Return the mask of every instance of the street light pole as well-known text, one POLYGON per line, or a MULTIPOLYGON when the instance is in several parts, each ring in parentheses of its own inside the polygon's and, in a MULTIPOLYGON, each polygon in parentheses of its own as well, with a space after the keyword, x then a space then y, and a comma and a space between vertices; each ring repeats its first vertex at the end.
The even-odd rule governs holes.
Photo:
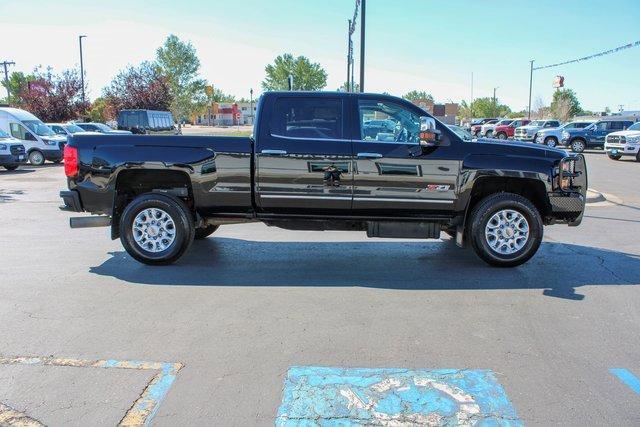
POLYGON ((365 26, 366 4, 366 0, 362 0, 361 7, 361 27, 360 62, 360 92, 364 92, 364 86, 365 54, 365 26))
POLYGON ((532 88, 532 84, 533 68, 534 60, 531 60, 530 63, 530 84, 529 93, 528 112, 528 119, 532 118, 531 117, 531 106, 532 88))
POLYGON ((346 82, 347 86, 346 88, 347 92, 351 92, 350 85, 350 78, 351 56, 351 30, 352 22, 350 18, 348 21, 348 41, 347 45, 348 49, 347 60, 347 77, 346 82))
POLYGON ((80 61, 81 81, 82 88, 81 90, 82 102, 84 105, 85 101, 85 88, 84 79, 83 58, 83 54, 82 39, 88 37, 85 35, 80 35, 79 38, 80 61))
POLYGON ((7 93, 7 102, 8 102, 11 95, 10 91, 8 75, 8 66, 11 65, 15 65, 15 62, 9 61, 3 61, 2 64, 4 68, 5 82, 7 93))
POLYGON ((251 121, 252 126, 254 122, 254 118, 253 99, 253 90, 251 87, 250 92, 250 103, 251 121))

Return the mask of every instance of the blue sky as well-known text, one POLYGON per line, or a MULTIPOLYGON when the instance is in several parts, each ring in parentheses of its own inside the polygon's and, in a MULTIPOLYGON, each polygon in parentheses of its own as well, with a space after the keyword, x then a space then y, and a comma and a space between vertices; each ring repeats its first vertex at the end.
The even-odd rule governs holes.
MULTIPOLYGON (((173 33, 193 43, 202 62, 201 75, 225 92, 248 98, 249 87, 259 93, 265 65, 279 54, 287 52, 304 55, 323 65, 329 74, 327 89, 335 90, 346 78, 346 21, 353 14, 354 0, 242 0, 237 2, 196 0, 180 2, 174 0, 93 2, 83 1, 0 0, 0 60, 8 59, 16 61, 15 70, 29 71, 39 64, 52 66, 57 71, 78 65, 77 35, 85 33, 85 68, 92 98, 99 96, 102 89, 121 68, 154 57, 155 50, 169 33, 173 33)), ((367 0, 367 25, 366 90, 400 95, 412 89, 426 90, 442 101, 470 99, 470 73, 474 72, 474 97, 490 96, 495 86, 499 100, 518 110, 525 107, 528 100, 529 60, 536 59, 536 65, 553 63, 605 50, 640 39, 640 0, 490 1, 454 0, 367 0)), ((598 111, 608 106, 615 111, 623 103, 626 109, 640 109, 638 74, 640 67, 640 46, 618 53, 581 63, 535 72, 533 98, 549 102, 553 92, 551 85, 555 74, 564 75, 566 86, 576 90, 583 107, 598 111)))

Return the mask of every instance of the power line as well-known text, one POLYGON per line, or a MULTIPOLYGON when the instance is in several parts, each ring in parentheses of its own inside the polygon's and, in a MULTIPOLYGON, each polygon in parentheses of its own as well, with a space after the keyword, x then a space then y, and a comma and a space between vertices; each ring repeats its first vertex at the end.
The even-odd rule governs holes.
POLYGON ((537 70, 555 67, 568 64, 573 63, 579 62, 614 53, 630 48, 640 46, 640 41, 636 41, 616 48, 601 52, 591 55, 580 58, 558 63, 537 67, 533 68, 533 70, 537 70))

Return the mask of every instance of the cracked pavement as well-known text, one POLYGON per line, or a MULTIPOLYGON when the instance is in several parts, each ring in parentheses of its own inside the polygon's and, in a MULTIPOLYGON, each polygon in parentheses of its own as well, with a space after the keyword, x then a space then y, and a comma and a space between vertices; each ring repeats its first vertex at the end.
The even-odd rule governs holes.
MULTIPOLYGON (((303 365, 421 369, 488 369, 493 371, 520 418, 527 425, 640 425, 640 398, 607 371, 620 366, 640 376, 640 193, 637 182, 640 163, 611 161, 600 152, 587 153, 590 186, 621 200, 608 206, 588 207, 581 227, 552 226, 545 228, 545 240, 538 254, 526 265, 513 269, 490 269, 469 250, 460 250, 450 241, 367 240, 362 232, 289 232, 256 224, 224 226, 211 238, 195 244, 183 260, 174 266, 153 268, 136 263, 124 253, 119 241, 110 241, 107 228, 72 230, 67 227, 71 214, 59 211, 58 190, 66 188, 62 166, 27 167, 17 172, 0 171, 0 322, 0 356, 52 356, 73 358, 172 361, 185 363, 155 417, 155 425, 272 425, 281 402, 284 377, 289 367, 303 365)), ((121 419, 154 373, 150 371, 74 370, 49 366, 0 366, 0 402, 49 425, 112 425, 121 419)))

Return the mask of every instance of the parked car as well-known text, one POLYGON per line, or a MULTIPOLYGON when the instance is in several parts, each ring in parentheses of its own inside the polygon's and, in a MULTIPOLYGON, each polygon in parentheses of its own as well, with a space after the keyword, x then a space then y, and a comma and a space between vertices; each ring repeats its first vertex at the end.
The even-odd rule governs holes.
POLYGON ((561 223, 575 226, 581 223, 586 200, 587 174, 584 155, 567 156, 565 151, 531 144, 473 143, 463 142, 452 130, 407 100, 386 95, 336 92, 272 92, 266 92, 260 97, 254 137, 196 136, 71 136, 65 150, 65 169, 68 189, 60 193, 67 210, 91 212, 100 216, 71 218, 71 227, 110 226, 112 239, 119 237, 126 251, 137 261, 149 264, 168 264, 180 259, 195 238, 205 238, 223 224, 261 221, 271 226, 296 230, 359 230, 374 238, 438 238, 442 232, 454 236, 459 246, 468 241, 480 258, 492 265, 507 267, 522 264, 534 255, 543 239, 543 225, 561 223), (383 142, 375 135, 364 135, 364 117, 383 113, 399 123, 400 129, 393 141, 383 142), (98 174, 95 163, 102 165, 98 174))
POLYGON ((582 129, 588 126, 594 122, 593 120, 591 121, 576 121, 567 123, 556 128, 552 128, 542 129, 537 132, 535 142, 539 144, 544 144, 549 146, 554 147, 559 144, 562 138, 562 131, 570 129, 582 129))
POLYGON ((364 122, 363 127, 363 131, 365 135, 369 137, 374 136, 381 133, 394 134, 396 127, 396 122, 392 120, 371 120, 364 122))
POLYGON ((61 135, 66 137, 70 135, 77 134, 92 134, 90 133, 98 134, 98 132, 91 132, 87 131, 73 123, 46 123, 56 134, 61 135))
POLYGON ((599 120, 582 129, 567 129, 562 132, 562 137, 560 144, 564 146, 570 147, 573 152, 581 153, 587 148, 604 148, 605 140, 606 136, 613 132, 625 130, 635 122, 630 119, 608 118, 599 120))
POLYGON ((480 134, 482 125, 489 123, 491 124, 496 123, 497 123, 499 119, 493 118, 484 118, 480 119, 477 119, 471 122, 471 131, 472 135, 477 136, 481 135, 480 134))
POLYGON ((606 137, 604 148, 609 158, 614 160, 618 160, 624 156, 635 157, 636 161, 640 162, 640 122, 636 122, 625 130, 609 133, 606 137))
POLYGON ((132 131, 120 130, 115 130, 105 124, 101 123, 88 122, 86 123, 74 123, 85 131, 96 132, 102 134, 132 134, 132 131))
POLYGON ((2 130, 0 128, 0 167, 3 167, 8 170, 15 170, 21 165, 25 163, 27 158, 25 148, 18 139, 14 138, 2 130))
POLYGON ((524 141, 531 142, 535 141, 536 135, 539 130, 550 128, 556 128, 560 126, 560 122, 557 120, 535 120, 525 125, 516 128, 514 134, 514 139, 524 141))
POLYGON ((531 121, 527 119, 515 119, 507 125, 501 125, 496 127, 493 132, 494 137, 498 139, 505 140, 509 139, 514 137, 515 129, 518 127, 528 124, 531 121))
POLYGON ((503 119, 496 122, 491 122, 493 121, 488 122, 481 126, 481 129, 479 135, 489 138, 493 137, 494 131, 497 126, 504 126, 508 125, 513 122, 513 119, 503 119))
POLYGON ((0 107, 0 129, 9 134, 20 141, 25 148, 27 157, 30 163, 36 166, 40 166, 47 161, 58 163, 62 161, 62 148, 67 138, 56 134, 52 129, 45 125, 42 121, 32 114, 24 110, 8 107, 0 107))
POLYGON ((169 111, 141 110, 122 110, 118 113, 117 124, 117 129, 129 131, 135 134, 179 134, 172 115, 169 111))

